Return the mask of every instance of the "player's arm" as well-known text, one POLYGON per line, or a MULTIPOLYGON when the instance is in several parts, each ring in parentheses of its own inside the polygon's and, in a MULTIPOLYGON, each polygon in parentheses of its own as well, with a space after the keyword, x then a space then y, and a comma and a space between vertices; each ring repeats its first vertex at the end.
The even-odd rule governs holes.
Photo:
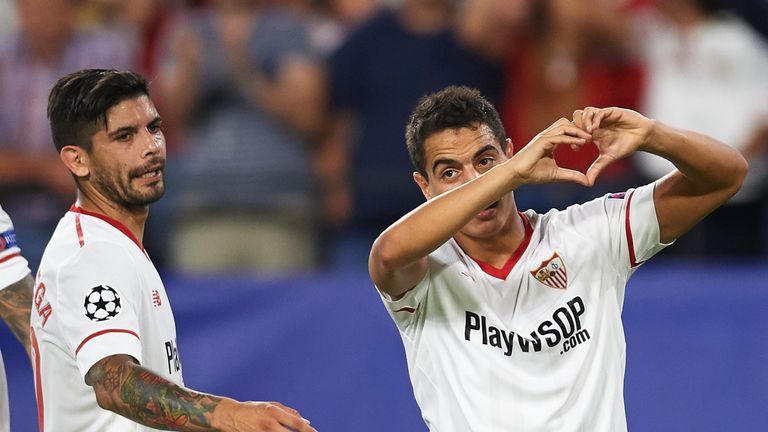
POLYGON ((695 132, 676 129, 645 117, 634 111, 617 108, 589 108, 574 112, 574 123, 593 133, 594 140, 600 151, 600 156, 586 173, 591 185, 601 170, 613 161, 627 156, 637 150, 649 152, 665 158, 674 164, 677 169, 659 181, 654 189, 654 200, 660 232, 660 242, 667 243, 682 235, 713 210, 724 203, 739 190, 748 170, 747 162, 738 151, 712 138, 695 132))
POLYGON ((113 355, 104 358, 92 366, 85 377, 86 384, 93 387, 99 406, 146 426, 165 430, 202 432, 207 431, 281 431, 316 432, 297 411, 275 402, 240 402, 227 398, 196 392, 177 385, 140 366, 130 355, 113 355))
POLYGON ((16 337, 22 344, 29 355, 29 339, 30 317, 32 303, 34 279, 32 278, 31 274, 27 274, 24 278, 8 286, 0 291, 0 316, 5 322, 16 337))
MULTIPOLYGON (((369 273, 376 286, 394 299, 400 298, 423 278, 427 270, 427 255, 447 241, 480 211, 523 184, 559 181, 571 181, 586 185, 587 179, 585 175, 576 171, 560 168, 554 163, 553 152, 556 146, 561 144, 582 146, 591 136, 565 119, 560 119, 536 137, 512 158, 503 162, 481 175, 447 192, 432 198, 400 219, 382 233, 374 242, 369 258, 369 273)), ((509 143, 507 156, 511 156, 512 150, 509 143)))

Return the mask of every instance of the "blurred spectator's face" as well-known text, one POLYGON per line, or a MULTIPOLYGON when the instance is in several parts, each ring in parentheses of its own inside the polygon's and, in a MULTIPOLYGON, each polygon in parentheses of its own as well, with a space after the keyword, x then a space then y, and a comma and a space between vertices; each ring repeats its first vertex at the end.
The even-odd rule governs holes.
POLYGON ((212 6, 221 9, 234 9, 259 5, 263 3, 265 4, 269 2, 266 0, 212 0, 211 3, 212 6))
POLYGON ((96 0, 108 13, 113 15, 123 22, 142 29, 149 25, 157 13, 161 6, 162 0, 132 0, 128 1, 122 0, 96 0))
POLYGON ((413 5, 417 5, 423 7, 438 7, 451 8, 457 3, 453 0, 403 0, 402 3, 406 5, 408 4, 413 5))
POLYGON ((354 23, 362 21, 367 17, 378 7, 378 0, 332 0, 330 3, 332 8, 341 21, 348 23, 354 23))
POLYGON ((484 20, 491 24, 507 25, 513 27, 517 26, 529 19, 532 12, 532 2, 537 0, 465 0, 466 4, 471 6, 482 15, 484 20))
POLYGON ((72 31, 74 24, 75 0, 18 0, 18 9, 20 26, 26 40, 33 50, 39 52, 48 52, 51 48, 63 46, 72 31))

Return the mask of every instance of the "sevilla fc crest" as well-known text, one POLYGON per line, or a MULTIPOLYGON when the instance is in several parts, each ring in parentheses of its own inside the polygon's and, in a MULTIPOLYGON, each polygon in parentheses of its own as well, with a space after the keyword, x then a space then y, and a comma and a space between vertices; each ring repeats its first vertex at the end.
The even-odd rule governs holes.
POLYGON ((549 259, 542 261, 541 265, 536 269, 531 271, 531 274, 541 283, 549 287, 559 289, 566 289, 567 285, 567 271, 564 262, 557 252, 554 252, 552 256, 549 259))

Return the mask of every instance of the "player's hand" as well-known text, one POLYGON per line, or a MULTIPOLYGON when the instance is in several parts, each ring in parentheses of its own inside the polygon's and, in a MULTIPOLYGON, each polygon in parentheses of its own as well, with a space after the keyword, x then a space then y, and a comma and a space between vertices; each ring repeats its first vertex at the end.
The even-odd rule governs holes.
POLYGON ((539 134, 521 150, 513 156, 510 162, 515 165, 515 170, 520 181, 525 184, 544 183, 558 181, 569 181, 584 185, 588 185, 588 180, 585 174, 578 171, 559 167, 556 163, 553 156, 555 148, 559 145, 568 145, 574 148, 579 148, 591 140, 593 135, 578 127, 565 118, 561 118, 539 134))
POLYGON ((586 175, 590 186, 594 184, 595 180, 603 169, 615 161, 623 158, 636 151, 647 142, 655 122, 632 110, 619 108, 600 108, 589 107, 582 110, 576 110, 573 114, 573 124, 588 133, 592 133, 592 140, 598 148, 599 154, 597 158, 588 169, 586 175))
POLYGON ((278 402, 240 402, 224 399, 217 409, 226 408, 221 412, 217 412, 217 424, 211 424, 219 430, 229 432, 318 432, 310 424, 308 420, 304 419, 299 412, 278 402))

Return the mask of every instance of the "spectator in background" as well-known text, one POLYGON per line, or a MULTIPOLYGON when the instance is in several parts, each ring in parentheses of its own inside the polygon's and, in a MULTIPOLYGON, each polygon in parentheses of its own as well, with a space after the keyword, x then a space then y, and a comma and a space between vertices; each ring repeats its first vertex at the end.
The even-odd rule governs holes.
MULTIPOLYGON (((766 182, 768 176, 768 49, 761 36, 739 18, 719 11, 712 0, 666 0, 656 2, 655 6, 644 10, 638 15, 636 45, 647 65, 648 79, 644 94, 644 114, 679 127, 702 131, 739 150, 749 162, 750 170, 743 187, 726 205, 716 210, 685 238, 679 248, 686 254, 730 256, 752 256, 765 252, 766 220, 766 182)), ((644 174, 651 179, 673 170, 673 166, 664 159, 641 153, 637 160, 644 174)))
MULTIPOLYGON (((638 107, 642 74, 641 64, 630 60, 623 50, 620 41, 629 38, 624 34, 628 21, 621 4, 611 0, 590 0, 575 2, 571 0, 550 0, 538 1, 520 0, 515 3, 526 3, 529 11, 528 19, 520 21, 516 36, 508 38, 507 61, 503 97, 499 104, 502 121, 517 152, 551 123, 552 119, 570 116, 573 111, 585 106, 616 106, 633 109, 638 107)), ((552 208, 561 208, 574 202, 584 202, 609 192, 623 190, 637 183, 629 158, 610 165, 602 174, 595 188, 586 188, 577 184, 565 183, 536 185, 517 192, 516 197, 525 206, 544 212, 552 208)), ((560 166, 585 172, 598 155, 597 147, 591 144, 575 151, 568 146, 557 147, 555 158, 560 166)), ((488 15, 499 16, 501 10, 488 9, 488 15)), ((496 4, 505 9, 504 1, 496 4)))
POLYGON ((306 25, 297 15, 256 0, 212 0, 209 6, 185 15, 170 33, 165 63, 161 68, 158 88, 169 124, 175 128, 181 148, 177 165, 178 210, 171 248, 171 258, 176 269, 189 273, 236 271, 268 271, 282 272, 312 269, 317 263, 318 223, 315 217, 317 202, 311 144, 320 130, 323 99, 322 71, 310 46, 306 25))
POLYGON ((326 218, 342 227, 330 259, 335 266, 365 268, 371 244, 378 234, 403 214, 423 201, 410 180, 412 169, 406 153, 402 151, 404 144, 403 127, 414 104, 424 95, 450 85, 464 84, 479 88, 484 94, 495 95, 499 72, 496 65, 471 51, 456 30, 458 21, 463 15, 457 12, 456 2, 449 0, 405 0, 396 8, 384 8, 352 32, 330 60, 330 95, 333 129, 326 142, 328 159, 320 165, 326 181, 323 186, 327 196, 326 218))
POLYGON ((159 50, 156 45, 165 26, 170 17, 184 5, 184 0, 133 0, 129 1, 115 0, 86 0, 83 7, 85 19, 92 25, 119 28, 133 38, 137 47, 136 52, 136 71, 149 78, 154 79, 159 61, 159 50))
POLYGON ((62 166, 52 147, 46 116, 47 95, 56 78, 69 72, 88 67, 111 67, 127 69, 132 67, 133 47, 130 39, 120 32, 97 29, 83 31, 75 28, 78 0, 17 0, 18 29, 0 42, 0 162, 0 200, 9 213, 14 214, 17 234, 25 239, 25 254, 32 268, 36 268, 46 243, 61 213, 75 198, 70 176, 62 166))
POLYGON ((0 40, 6 37, 14 31, 16 27, 16 13, 15 0, 0 0, 0 40))
POLYGON ((309 25, 310 41, 315 50, 324 57, 334 52, 343 41, 349 30, 365 20, 378 8, 378 0, 278 0, 280 4, 292 9, 302 15, 309 25))
POLYGON ((531 10, 535 3, 531 0, 468 0, 460 11, 462 17, 457 23, 457 31, 464 42, 472 47, 473 51, 486 58, 501 62, 506 61, 511 46, 522 25, 530 19, 531 10))

